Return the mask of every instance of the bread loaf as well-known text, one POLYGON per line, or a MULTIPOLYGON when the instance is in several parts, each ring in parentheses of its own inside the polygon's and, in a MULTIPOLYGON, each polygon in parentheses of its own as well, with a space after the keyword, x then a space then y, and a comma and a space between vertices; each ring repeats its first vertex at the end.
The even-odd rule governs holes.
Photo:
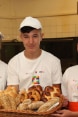
POLYGON ((58 102, 59 105, 59 98, 52 98, 52 99, 46 102, 41 106, 40 107, 38 110, 38 112, 43 112, 48 111, 51 107, 52 109, 52 106, 58 102))

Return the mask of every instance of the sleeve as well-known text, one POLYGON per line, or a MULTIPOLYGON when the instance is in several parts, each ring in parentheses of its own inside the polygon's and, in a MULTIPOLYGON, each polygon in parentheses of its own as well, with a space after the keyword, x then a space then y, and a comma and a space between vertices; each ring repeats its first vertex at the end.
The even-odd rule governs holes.
POLYGON ((18 85, 19 83, 18 72, 17 63, 13 62, 15 61, 10 61, 8 64, 8 72, 7 85, 18 85))
POLYGON ((62 72, 60 60, 56 62, 54 66, 54 71, 53 69, 52 77, 53 79, 52 80, 53 84, 61 84, 62 78, 62 72))

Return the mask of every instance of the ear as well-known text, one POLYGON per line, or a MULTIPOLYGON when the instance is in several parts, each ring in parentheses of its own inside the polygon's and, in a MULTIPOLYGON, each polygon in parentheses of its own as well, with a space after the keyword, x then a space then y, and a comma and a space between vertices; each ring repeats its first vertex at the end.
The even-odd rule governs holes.
POLYGON ((41 33, 41 41, 43 39, 44 35, 44 33, 41 33))

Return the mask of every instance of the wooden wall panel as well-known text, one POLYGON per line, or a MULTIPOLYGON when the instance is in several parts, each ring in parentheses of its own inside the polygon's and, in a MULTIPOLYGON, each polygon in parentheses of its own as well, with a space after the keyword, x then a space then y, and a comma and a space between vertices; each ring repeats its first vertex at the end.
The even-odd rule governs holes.
POLYGON ((19 0, 0 0, 0 17, 7 18, 23 18, 23 17, 31 15, 35 17, 40 17, 53 16, 62 15, 77 14, 77 0, 21 0, 23 1, 19 0))

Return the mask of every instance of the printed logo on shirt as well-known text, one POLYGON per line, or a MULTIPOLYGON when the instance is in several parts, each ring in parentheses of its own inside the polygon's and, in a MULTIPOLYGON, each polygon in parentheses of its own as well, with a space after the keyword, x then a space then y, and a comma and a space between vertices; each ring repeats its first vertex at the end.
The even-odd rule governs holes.
POLYGON ((32 79, 32 84, 40 84, 39 77, 40 76, 33 76, 32 79))
POLYGON ((39 71, 39 73, 44 73, 44 71, 39 71))

